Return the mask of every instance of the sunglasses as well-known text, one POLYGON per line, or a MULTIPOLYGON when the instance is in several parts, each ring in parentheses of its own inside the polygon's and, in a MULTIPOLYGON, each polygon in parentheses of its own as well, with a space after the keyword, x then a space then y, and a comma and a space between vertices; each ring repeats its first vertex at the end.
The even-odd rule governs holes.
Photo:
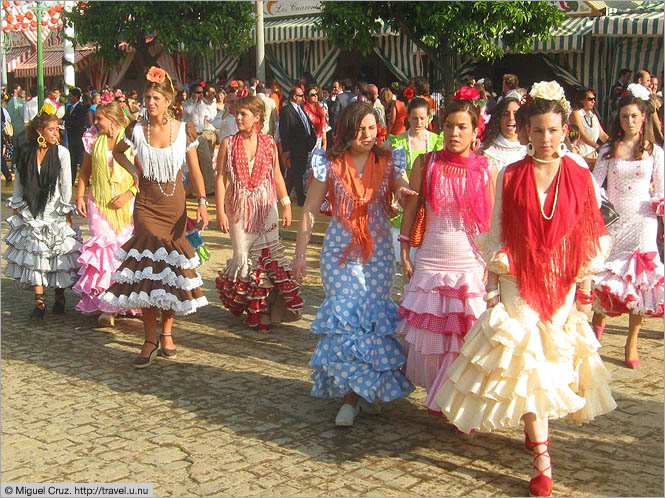
POLYGON ((304 94, 295 94, 294 96, 296 97, 303 98, 304 96, 304 94))
POLYGON ((311 93, 310 92, 309 97, 314 97, 318 96, 318 93, 311 93))
POLYGON ((203 91, 196 91, 195 94, 203 94, 203 91))
POLYGON ((596 101, 596 97, 592 97, 590 98, 585 98, 584 100, 591 102, 592 101, 596 101))

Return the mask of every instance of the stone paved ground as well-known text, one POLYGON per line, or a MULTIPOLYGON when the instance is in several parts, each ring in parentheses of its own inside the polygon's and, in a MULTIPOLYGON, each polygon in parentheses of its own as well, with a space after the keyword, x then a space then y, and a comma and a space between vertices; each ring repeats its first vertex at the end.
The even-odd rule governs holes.
MULTIPOLYGON (((212 229, 204 234, 214 258, 201 271, 210 305, 189 318, 177 320, 174 330, 179 357, 172 361, 159 359, 145 371, 136 371, 130 366, 142 342, 142 323, 133 319, 119 320, 115 328, 97 328, 95 318, 74 313, 75 294, 67 290, 67 314, 57 318, 49 312, 44 323, 30 323, 26 318, 33 306, 31 293, 2 278, 2 482, 153 482, 156 496, 524 496, 532 459, 524 451, 521 430, 499 431, 467 440, 457 437, 451 425, 430 416, 420 407, 425 395, 421 388, 407 398, 383 405, 382 416, 359 418, 353 428, 339 429, 333 425, 339 401, 310 398, 309 358, 316 341, 307 329, 323 296, 317 269, 311 269, 304 288, 306 307, 302 321, 276 327, 270 335, 251 331, 221 308, 213 284, 215 273, 230 254, 229 238, 212 229)), ((646 320, 640 342, 642 365, 636 372, 622 367, 626 319, 612 320, 603 339, 602 355, 613 376, 612 387, 619 409, 582 428, 556 421, 552 425, 555 496, 663 496, 663 320, 646 320)), ((310 261, 315 260, 320 247, 309 248, 310 261)), ((10 213, 3 207, 3 220, 10 213)), ((293 242, 286 242, 291 255, 293 242)))

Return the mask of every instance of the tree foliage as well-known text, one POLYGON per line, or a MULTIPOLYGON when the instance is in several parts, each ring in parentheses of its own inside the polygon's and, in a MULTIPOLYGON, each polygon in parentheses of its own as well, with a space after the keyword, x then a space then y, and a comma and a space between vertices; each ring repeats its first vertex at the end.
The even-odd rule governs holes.
MULTIPOLYGON (((333 43, 343 50, 360 50, 367 55, 375 45, 372 35, 380 29, 382 22, 392 30, 408 36, 448 78, 452 82, 451 60, 457 55, 467 56, 475 60, 491 60, 504 55, 504 49, 496 44, 496 39, 501 37, 506 47, 516 52, 524 52, 530 48, 534 39, 544 41, 550 37, 550 29, 559 27, 565 18, 565 13, 547 2, 511 1, 456 2, 442 1, 427 2, 405 1, 381 2, 349 2, 327 1, 323 3, 323 12, 319 26, 333 43)), ((446 84, 446 91, 452 91, 452 85, 446 84)))
POLYGON ((96 55, 102 57, 110 63, 118 63, 125 55, 120 43, 126 42, 136 49, 136 56, 145 69, 154 63, 162 53, 182 53, 192 56, 210 56, 215 48, 224 47, 230 55, 242 55, 253 43, 249 32, 254 24, 254 5, 250 2, 186 1, 171 2, 147 1, 91 1, 82 4, 78 2, 70 13, 65 15, 65 23, 74 27, 76 44, 94 44, 97 48, 96 55))

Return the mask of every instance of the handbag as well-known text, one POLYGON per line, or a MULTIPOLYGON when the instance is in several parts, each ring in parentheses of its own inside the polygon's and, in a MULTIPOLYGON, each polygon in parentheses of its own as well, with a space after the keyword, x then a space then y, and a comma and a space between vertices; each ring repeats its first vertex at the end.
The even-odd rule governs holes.
MULTIPOLYGON (((424 236, 426 223, 426 193, 425 182, 426 182, 428 167, 428 161, 423 169, 420 189, 418 199, 418 208, 415 219, 410 232, 409 243, 410 247, 420 247, 422 244, 424 236)), ((429 161, 431 161, 434 156, 432 155, 429 161)))
POLYGON ((610 226, 618 220, 620 219, 620 215, 615 209, 613 205, 603 193, 601 196, 601 203, 600 210, 606 227, 610 226))

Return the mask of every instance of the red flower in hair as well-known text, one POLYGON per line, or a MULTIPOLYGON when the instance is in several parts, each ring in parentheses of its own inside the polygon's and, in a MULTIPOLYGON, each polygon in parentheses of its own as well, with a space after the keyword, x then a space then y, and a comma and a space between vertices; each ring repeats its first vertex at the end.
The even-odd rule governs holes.
POLYGON ((480 92, 476 89, 468 86, 464 86, 457 90, 451 100, 462 100, 471 101, 480 99, 480 92))
POLYGON ((238 86, 238 82, 236 80, 232 80, 229 84, 230 87, 235 88, 238 86))
POLYGON ((409 100, 413 98, 415 95, 415 93, 413 89, 409 87, 408 87, 404 90, 403 94, 405 98, 409 100))
POLYGON ((163 83, 166 77, 166 73, 163 69, 152 66, 148 71, 146 75, 146 79, 151 82, 159 84, 163 83))
POLYGON ((629 92, 625 91, 620 95, 620 98, 622 98, 627 95, 629 94, 627 93, 629 92))
POLYGON ((382 125, 377 125, 377 134, 376 141, 378 145, 381 145, 385 140, 387 136, 387 129, 381 126, 382 125))
POLYGON ((521 97, 520 106, 524 107, 528 107, 531 103, 533 100, 533 98, 527 93, 521 97))
POLYGON ((203 89, 204 87, 205 89, 206 83, 205 81, 201 81, 200 84, 200 85, 203 89))
POLYGON ((248 89, 243 87, 236 90, 235 95, 239 98, 243 98, 248 96, 249 95, 249 91, 248 89))

